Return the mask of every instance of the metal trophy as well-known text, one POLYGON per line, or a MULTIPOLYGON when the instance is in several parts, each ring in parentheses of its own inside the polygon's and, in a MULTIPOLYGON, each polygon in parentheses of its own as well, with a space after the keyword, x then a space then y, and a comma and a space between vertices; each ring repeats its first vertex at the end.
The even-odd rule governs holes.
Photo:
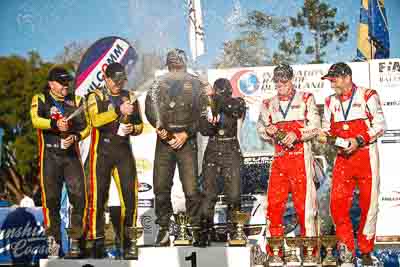
POLYGON ((178 234, 175 240, 174 241, 174 245, 177 246, 188 246, 192 244, 192 242, 189 238, 188 231, 188 225, 190 220, 188 216, 184 213, 180 212, 180 213, 174 215, 175 222, 176 222, 179 228, 178 234))
POLYGON ((336 266, 337 264, 337 259, 334 257, 333 252, 334 247, 336 247, 337 240, 335 235, 328 235, 326 236, 321 237, 322 245, 324 246, 326 253, 326 254, 322 262, 322 266, 336 266))
POLYGON ((300 246, 301 248, 302 240, 303 239, 296 237, 286 237, 286 244, 289 248, 289 252, 287 256, 286 257, 286 265, 289 266, 299 266, 301 265, 301 261, 300 259, 297 255, 297 250, 300 246))
POLYGON ((257 245, 252 246, 251 250, 252 254, 252 266, 255 267, 264 267, 267 261, 267 256, 261 249, 260 245, 257 244, 257 245))
POLYGON ((283 261, 280 255, 279 254, 283 244, 283 237, 269 237, 267 238, 270 248, 272 249, 273 255, 269 257, 268 261, 268 265, 271 266, 283 266, 283 261))
POLYGON ((305 250, 305 253, 303 257, 303 266, 316 266, 318 261, 316 256, 314 255, 313 254, 315 248, 316 248, 318 240, 317 237, 303 237, 302 239, 305 250))
POLYGON ((228 244, 230 246, 246 246, 247 242, 247 238, 244 232, 244 224, 249 220, 250 216, 250 214, 245 212, 239 211, 234 211, 232 220, 235 225, 236 225, 236 232, 232 237, 231 235, 228 244))

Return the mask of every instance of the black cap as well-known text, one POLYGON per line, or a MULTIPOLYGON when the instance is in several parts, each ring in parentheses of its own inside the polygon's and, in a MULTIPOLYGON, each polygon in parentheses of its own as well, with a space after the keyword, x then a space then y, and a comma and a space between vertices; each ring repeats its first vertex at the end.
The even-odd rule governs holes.
POLYGON ((63 85, 68 85, 69 82, 73 80, 73 77, 65 68, 58 66, 51 68, 48 74, 48 81, 56 81, 63 85))
POLYGON ((274 68, 273 75, 273 80, 282 80, 280 79, 286 80, 290 80, 292 79, 294 75, 292 67, 288 64, 284 63, 282 63, 280 64, 274 68))
POLYGON ((167 65, 179 65, 186 66, 187 62, 187 57, 185 51, 181 49, 177 48, 171 50, 167 53, 166 64, 167 65))
POLYGON ((323 80, 325 79, 334 78, 342 76, 348 76, 346 75, 352 76, 352 71, 350 67, 350 66, 345 63, 341 62, 333 64, 330 68, 329 67, 328 73, 321 78, 323 80))
POLYGON ((114 62, 107 66, 105 73, 105 75, 109 78, 110 78, 115 82, 119 82, 127 80, 127 76, 125 72, 125 69, 123 65, 117 62, 114 62))

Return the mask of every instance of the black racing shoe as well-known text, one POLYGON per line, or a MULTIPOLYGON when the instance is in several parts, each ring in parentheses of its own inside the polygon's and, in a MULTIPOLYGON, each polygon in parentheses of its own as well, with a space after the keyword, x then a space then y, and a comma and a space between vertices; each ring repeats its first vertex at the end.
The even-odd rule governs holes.
POLYGON ((166 247, 170 246, 169 232, 169 228, 167 227, 160 227, 159 229, 155 243, 155 246, 158 247, 166 247))
POLYGON ((71 243, 70 249, 67 254, 66 254, 64 258, 69 259, 78 259, 83 257, 82 253, 81 246, 82 243, 80 239, 71 239, 70 243, 71 243))
POLYGON ((195 247, 205 247, 210 246, 210 235, 208 229, 194 229, 192 233, 193 241, 192 245, 195 247))

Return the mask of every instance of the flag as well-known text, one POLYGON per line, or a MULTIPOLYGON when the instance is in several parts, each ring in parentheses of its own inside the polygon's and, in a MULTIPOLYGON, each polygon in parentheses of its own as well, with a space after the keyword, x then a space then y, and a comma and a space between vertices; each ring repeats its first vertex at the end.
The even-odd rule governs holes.
POLYGON ((384 0, 361 0, 360 21, 358 35, 358 39, 357 58, 361 60, 376 59, 389 58, 390 46, 387 17, 384 6, 384 0))
POLYGON ((189 0, 188 4, 189 12, 189 42, 192 58, 194 60, 205 52, 204 35, 204 31, 202 19, 201 0, 189 0))

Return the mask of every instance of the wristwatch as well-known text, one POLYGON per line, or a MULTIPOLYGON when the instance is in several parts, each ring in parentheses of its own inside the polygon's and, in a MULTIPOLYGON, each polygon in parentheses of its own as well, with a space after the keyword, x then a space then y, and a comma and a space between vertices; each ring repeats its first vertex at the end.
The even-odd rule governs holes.
POLYGON ((365 141, 363 137, 359 135, 360 136, 356 136, 356 139, 355 137, 358 146, 360 147, 364 145, 365 145, 365 141))

